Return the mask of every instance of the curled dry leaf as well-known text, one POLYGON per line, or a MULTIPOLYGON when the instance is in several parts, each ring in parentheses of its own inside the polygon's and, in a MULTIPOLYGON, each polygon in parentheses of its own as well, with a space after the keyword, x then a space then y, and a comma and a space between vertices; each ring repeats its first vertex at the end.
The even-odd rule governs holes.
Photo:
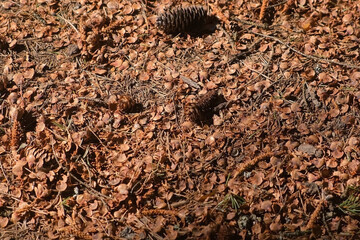
POLYGON ((263 91, 270 87, 271 86, 271 82, 268 80, 264 80, 266 81, 262 81, 255 84, 254 89, 259 92, 263 91))
POLYGON ((61 192, 65 191, 67 188, 67 183, 68 179, 67 176, 63 175, 62 179, 58 181, 56 185, 56 189, 61 192))
POLYGON ((13 82, 14 80, 15 84, 20 85, 22 85, 24 81, 24 74, 22 73, 16 73, 13 77, 13 82))
POLYGON ((261 208, 262 209, 267 211, 271 211, 272 203, 270 200, 266 200, 266 201, 261 202, 260 206, 261 208))
POLYGON ((350 137, 348 142, 349 144, 349 146, 353 147, 359 145, 359 141, 358 137, 350 137))
POLYGON ((257 173, 253 176, 250 178, 249 177, 249 181, 253 184, 258 186, 261 185, 265 177, 264 173, 260 172, 257 173))
POLYGON ((1 217, 0 215, 0 226, 1 228, 5 228, 8 224, 9 223, 9 219, 6 217, 1 217))
POLYGON ((28 162, 24 160, 20 160, 16 162, 12 169, 12 172, 15 176, 20 177, 22 176, 23 172, 23 168, 27 163, 28 162))
POLYGON ((128 193, 128 188, 126 184, 121 184, 115 188, 118 193, 123 195, 127 195, 128 193))
POLYGON ((31 68, 27 70, 23 73, 24 78, 27 79, 32 79, 34 77, 35 71, 33 68, 31 68))

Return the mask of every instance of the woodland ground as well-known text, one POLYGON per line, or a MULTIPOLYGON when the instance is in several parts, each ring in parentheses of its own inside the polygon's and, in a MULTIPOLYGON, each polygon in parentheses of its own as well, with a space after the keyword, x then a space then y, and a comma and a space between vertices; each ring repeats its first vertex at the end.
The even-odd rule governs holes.
POLYGON ((184 2, 167 0, 154 1, 90 0, 73 1, 67 0, 22 0, 0 2, 0 239, 337 239, 359 239, 359 200, 360 160, 359 151, 360 69, 359 65, 360 23, 360 1, 320 0, 269 1, 260 21, 261 0, 203 1, 184 2), (168 7, 201 4, 220 20, 201 33, 172 35, 166 34, 156 27, 156 16, 168 7))

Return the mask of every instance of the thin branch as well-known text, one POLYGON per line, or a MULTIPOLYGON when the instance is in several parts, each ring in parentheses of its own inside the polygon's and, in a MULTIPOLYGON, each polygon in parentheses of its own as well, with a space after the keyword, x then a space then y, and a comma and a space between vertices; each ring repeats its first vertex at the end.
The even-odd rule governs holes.
POLYGON ((251 21, 239 19, 240 18, 233 18, 238 22, 239 22, 243 24, 254 26, 260 28, 268 29, 270 27, 266 24, 256 23, 251 21))
POLYGON ((0 167, 2 171, 4 177, 7 183, 10 184, 10 182, 6 174, 5 169, 4 170, 1 160, 0 163, 0 167))
POLYGON ((244 65, 246 67, 250 70, 260 75, 258 75, 258 76, 262 75, 261 76, 269 80, 273 80, 272 79, 261 72, 251 68, 249 65, 245 64, 245 62, 243 61, 241 61, 244 65))
POLYGON ((229 42, 232 48, 232 50, 235 50, 235 43, 231 36, 230 35, 226 30, 227 29, 225 29, 221 26, 218 27, 225 33, 225 34, 228 39, 229 42))
POLYGON ((325 227, 325 228, 329 235, 332 240, 336 240, 335 239, 329 228, 328 223, 327 225, 325 215, 326 214, 322 213, 322 217, 323 223, 325 227))
POLYGON ((351 68, 360 69, 360 65, 356 65, 340 62, 338 62, 334 60, 321 58, 316 56, 309 55, 301 52, 292 47, 288 44, 273 36, 268 35, 260 33, 254 32, 252 32, 253 34, 267 38, 268 38, 272 39, 281 44, 282 44, 294 52, 304 57, 315 60, 315 61, 328 63, 343 66, 349 68, 351 68))
MULTIPOLYGON (((263 76, 263 77, 268 79, 271 80, 271 78, 270 78, 264 74, 267 70, 269 67, 273 57, 274 51, 274 49, 272 45, 271 47, 271 51, 269 56, 269 60, 267 61, 265 66, 263 70, 260 72, 257 71, 249 68, 250 70, 255 72, 258 73, 258 76, 257 76, 245 85, 249 85, 253 83, 261 76, 263 76)), ((243 61, 244 65, 246 64, 243 61)))
POLYGON ((270 5, 266 8, 268 9, 273 8, 284 4, 288 2, 288 0, 283 1, 272 5, 270 5))
POLYGON ((143 0, 141 0, 141 12, 143 17, 145 21, 147 31, 149 28, 149 24, 148 19, 146 15, 146 7, 147 7, 143 0))
POLYGON ((68 20, 63 17, 59 14, 56 14, 56 15, 68 24, 79 34, 80 34, 80 33, 74 25, 68 20))
POLYGON ((201 86, 197 83, 189 78, 188 78, 184 76, 180 75, 180 79, 187 84, 192 87, 197 89, 201 89, 201 86))

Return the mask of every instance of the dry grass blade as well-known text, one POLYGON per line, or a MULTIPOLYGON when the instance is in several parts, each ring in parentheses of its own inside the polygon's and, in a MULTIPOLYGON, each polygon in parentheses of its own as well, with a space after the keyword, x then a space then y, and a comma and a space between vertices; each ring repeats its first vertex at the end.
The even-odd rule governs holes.
POLYGON ((242 205, 246 202, 245 199, 240 196, 230 193, 228 193, 225 197, 217 206, 218 209, 219 207, 222 211, 223 210, 231 203, 231 207, 237 211, 241 206, 242 205))

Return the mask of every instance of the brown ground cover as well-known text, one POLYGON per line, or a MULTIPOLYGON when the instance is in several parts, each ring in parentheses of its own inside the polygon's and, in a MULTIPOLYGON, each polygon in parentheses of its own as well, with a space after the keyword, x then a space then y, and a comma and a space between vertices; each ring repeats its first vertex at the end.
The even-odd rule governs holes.
POLYGON ((360 84, 359 48, 360 40, 360 1, 314 0, 265 1, 253 0, 215 1, 91 0, 72 1, 68 0, 21 0, 0 2, 0 239, 355 239, 359 236, 360 192, 359 130, 360 84), (185 14, 171 20, 170 9, 182 5, 185 14), (205 13, 201 9, 185 10, 189 5, 201 5, 211 14, 204 20, 205 13), (157 26, 157 18, 161 13, 165 14, 160 24, 161 30, 157 26), (191 25, 191 29, 178 34, 183 25, 191 25))

